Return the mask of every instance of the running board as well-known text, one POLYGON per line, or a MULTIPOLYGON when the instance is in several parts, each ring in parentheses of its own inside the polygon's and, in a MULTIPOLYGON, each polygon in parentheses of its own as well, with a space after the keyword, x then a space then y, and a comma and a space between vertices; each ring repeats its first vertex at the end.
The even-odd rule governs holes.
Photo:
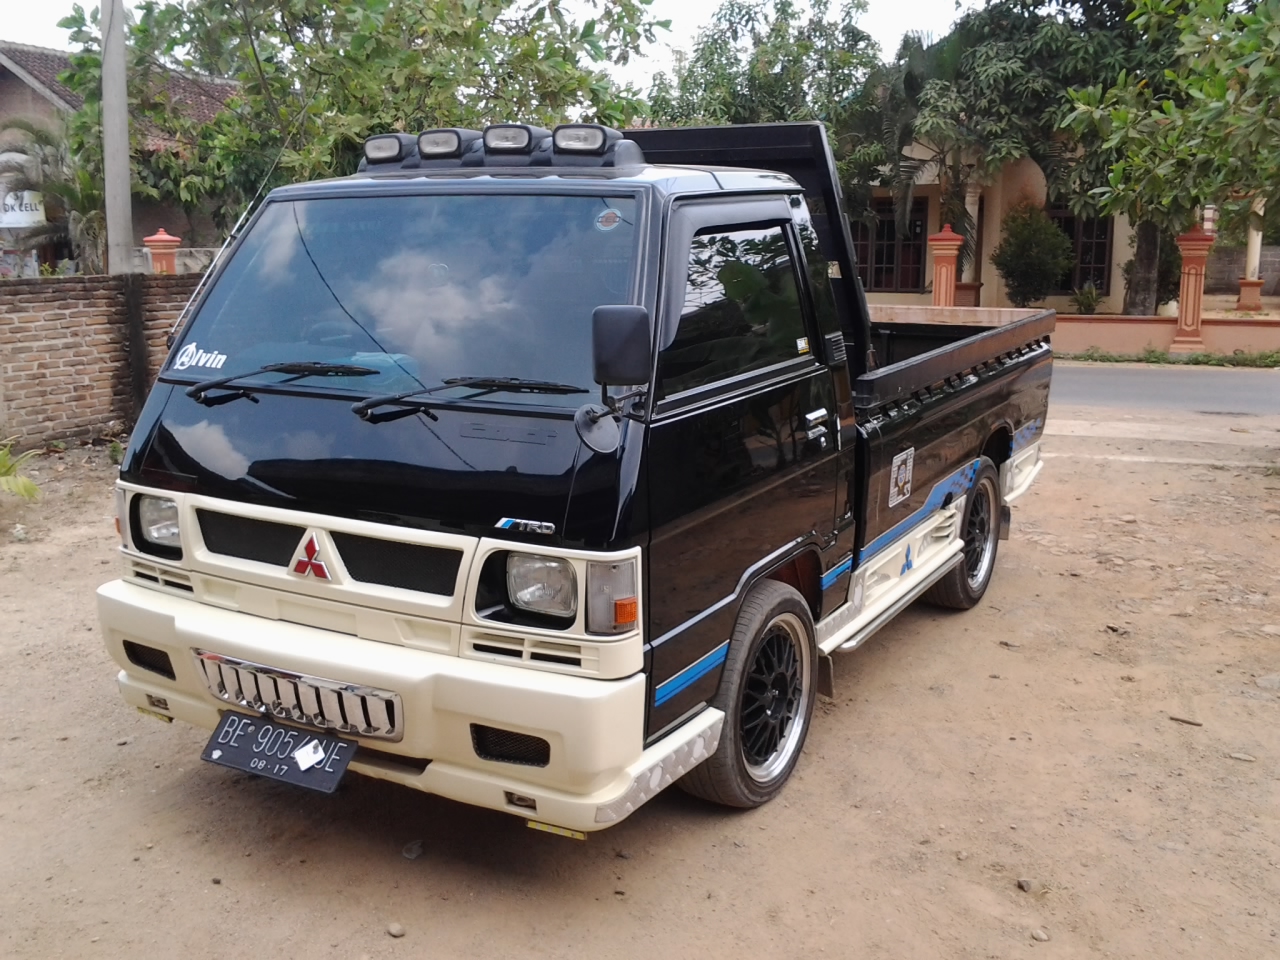
POLYGON ((955 553, 917 582, 911 589, 891 602, 887 607, 867 618, 860 617, 828 637, 823 638, 819 649, 822 654, 850 651, 861 645, 922 595, 939 580, 963 562, 964 556, 958 543, 955 553))

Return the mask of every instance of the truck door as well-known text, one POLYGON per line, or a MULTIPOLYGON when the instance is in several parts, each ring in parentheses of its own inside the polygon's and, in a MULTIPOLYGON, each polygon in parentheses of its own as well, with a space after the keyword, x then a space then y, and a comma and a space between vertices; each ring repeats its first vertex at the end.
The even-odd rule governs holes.
POLYGON ((807 542, 820 554, 834 543, 837 506, 837 412, 832 372, 815 356, 819 337, 801 268, 803 257, 788 201, 779 199, 687 204, 672 213, 660 320, 654 413, 648 436, 648 472, 652 532, 646 592, 652 650, 649 734, 656 735, 715 694, 720 672, 719 661, 701 669, 730 636, 741 598, 754 573, 769 568, 807 542))

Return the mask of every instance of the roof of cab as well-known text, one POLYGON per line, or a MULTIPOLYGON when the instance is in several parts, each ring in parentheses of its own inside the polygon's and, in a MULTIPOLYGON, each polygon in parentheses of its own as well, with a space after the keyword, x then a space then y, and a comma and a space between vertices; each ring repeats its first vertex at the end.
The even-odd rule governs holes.
POLYGON ((348 177, 287 185, 273 190, 270 196, 278 200, 304 195, 312 197, 331 192, 345 195, 388 192, 420 192, 491 191, 495 185, 517 187, 548 183, 573 184, 579 188, 586 184, 633 185, 667 195, 720 192, 800 192, 801 187, 792 177, 778 172, 730 167, 658 165, 647 165, 610 168, 594 167, 532 167, 430 168, 363 171, 348 177))

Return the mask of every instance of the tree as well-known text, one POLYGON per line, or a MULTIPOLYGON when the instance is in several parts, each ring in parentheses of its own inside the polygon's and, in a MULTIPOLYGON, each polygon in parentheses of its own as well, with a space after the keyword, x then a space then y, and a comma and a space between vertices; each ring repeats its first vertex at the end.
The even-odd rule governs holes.
POLYGON ((1096 192, 1100 203, 1109 211, 1141 210, 1144 218, 1177 231, 1189 226, 1202 204, 1229 201, 1234 194, 1271 190, 1280 179, 1280 43, 1280 0, 1234 3, 1229 0, 1138 0, 1130 22, 1149 36, 1171 38, 1175 52, 1161 86, 1124 72, 1109 88, 1099 85, 1077 92, 1070 124, 1094 131, 1113 156, 1106 183, 1096 192))
MULTIPOLYGON (((892 189, 900 219, 905 223, 915 182, 933 174, 940 181, 943 218, 969 239, 976 230, 963 201, 968 184, 989 181, 1009 162, 1029 156, 1046 171, 1051 199, 1070 206, 1079 217, 1099 216, 1101 210, 1093 189, 1105 183, 1110 160, 1098 140, 1061 127, 1073 107, 1066 93, 1070 87, 1113 80, 1127 67, 1147 73, 1160 72, 1160 55, 1126 20, 1130 0, 1091 0, 1063 3, 1040 0, 1000 0, 963 16, 948 35, 933 43, 918 35, 907 35, 895 59, 873 75, 861 97, 862 113, 855 113, 849 140, 858 144, 849 154, 869 198, 871 182, 892 189)), ((972 239, 962 250, 962 260, 971 253, 972 239)))
POLYGON ((1062 276, 1071 268, 1074 257, 1071 242, 1040 206, 1024 202, 1012 208, 1006 215, 1002 225, 1002 238, 992 255, 992 262, 1006 284, 1010 300, 1019 308, 1042 300, 1054 290, 1062 276))
POLYGON ((649 94, 649 117, 659 123, 678 125, 824 120, 831 126, 838 125, 841 111, 858 91, 868 72, 877 65, 877 48, 868 34, 857 26, 857 17, 865 8, 865 0, 846 0, 833 13, 829 0, 813 0, 806 16, 792 0, 728 0, 713 14, 710 23, 698 34, 691 56, 676 65, 673 76, 656 74, 649 94))
MULTIPOLYGON (((149 151, 135 143, 135 173, 140 190, 188 205, 215 198, 219 220, 227 224, 264 181, 343 175, 356 169, 363 140, 371 133, 420 130, 444 126, 474 127, 505 119, 550 124, 572 117, 623 125, 641 108, 638 92, 614 85, 602 67, 624 62, 663 25, 646 16, 647 0, 592 0, 596 15, 579 24, 568 17, 556 0, 143 0, 130 31, 131 108, 140 132, 167 148, 149 151), (239 90, 212 122, 193 122, 174 104, 164 77, 171 71, 238 81, 239 90)), ((62 24, 83 47, 65 80, 86 98, 77 146, 92 151, 96 131, 101 52, 92 22, 79 6, 62 24)))
POLYGON ((48 223, 28 229, 19 241, 27 249, 33 249, 49 243, 64 242, 70 246, 84 273, 102 273, 105 248, 105 200, 100 183, 72 154, 66 137, 61 131, 20 119, 13 119, 0 133, 8 158, 0 162, 0 177, 4 178, 8 192, 34 191, 44 195, 48 223))
POLYGON ((1152 88, 1163 89, 1165 65, 1173 53, 1168 35, 1138 30, 1128 19, 1133 0, 1079 0, 1063 3, 1040 0, 1002 0, 962 17, 946 41, 959 47, 958 69, 945 81, 949 91, 934 98, 940 108, 924 114, 917 125, 923 130, 951 128, 973 162, 978 177, 1024 155, 1033 158, 1047 174, 1050 200, 1067 205, 1077 217, 1095 217, 1109 212, 1126 214, 1138 232, 1132 283, 1126 285, 1125 312, 1154 314, 1162 217, 1138 206, 1104 210, 1096 189, 1105 186, 1117 153, 1096 130, 1084 125, 1064 125, 1075 109, 1067 91, 1092 85, 1110 86, 1123 76, 1139 78, 1152 88))

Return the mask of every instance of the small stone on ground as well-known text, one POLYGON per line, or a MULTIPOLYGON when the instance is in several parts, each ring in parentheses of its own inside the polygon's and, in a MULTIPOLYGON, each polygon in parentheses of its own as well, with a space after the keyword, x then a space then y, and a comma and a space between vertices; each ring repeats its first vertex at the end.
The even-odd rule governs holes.
POLYGON ((405 928, 400 924, 396 922, 393 922, 388 925, 387 932, 392 938, 402 938, 405 934, 405 928))

